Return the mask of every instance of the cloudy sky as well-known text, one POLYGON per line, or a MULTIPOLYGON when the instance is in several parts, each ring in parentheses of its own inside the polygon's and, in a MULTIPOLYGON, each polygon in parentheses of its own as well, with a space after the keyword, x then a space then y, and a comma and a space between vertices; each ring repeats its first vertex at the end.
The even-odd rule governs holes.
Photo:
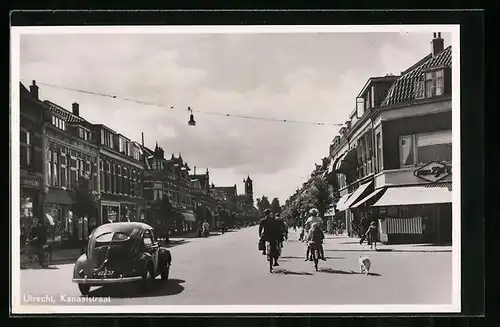
MULTIPOLYGON (((21 35, 20 77, 26 87, 35 79, 40 86, 40 97, 70 109, 73 101, 80 103, 80 115, 91 122, 104 124, 136 141, 141 142, 141 131, 145 136, 145 145, 152 148, 157 141, 168 155, 182 153, 183 158, 200 173, 209 168, 213 182, 220 187, 237 184, 239 193, 243 193, 243 178, 250 175, 254 181, 255 196, 278 197, 282 202, 304 181, 321 158, 328 155, 328 147, 339 128, 233 118, 195 113, 196 127, 188 127, 188 105, 195 110, 273 118, 330 123, 344 123, 355 105, 355 98, 369 77, 398 74, 430 52, 431 33, 395 33, 244 34, 170 34, 28 35, 21 35), (41 82, 156 103, 167 107, 151 106, 44 86, 41 82)), ((445 46, 449 45, 450 37, 444 34, 445 46)))

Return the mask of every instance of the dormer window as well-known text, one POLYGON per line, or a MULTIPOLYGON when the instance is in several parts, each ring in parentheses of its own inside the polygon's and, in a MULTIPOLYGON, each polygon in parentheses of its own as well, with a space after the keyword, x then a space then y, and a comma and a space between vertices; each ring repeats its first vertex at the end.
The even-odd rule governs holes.
POLYGON ((444 76, 444 71, 445 70, 441 69, 436 70, 424 72, 422 76, 415 83, 414 89, 414 93, 415 99, 420 99, 429 98, 442 95, 445 93, 444 76))
POLYGON ((79 127, 78 129, 79 137, 87 141, 90 141, 90 131, 82 127, 79 127))
POLYGON ((52 124, 58 128, 62 130, 66 130, 66 128, 65 121, 62 119, 56 116, 52 116, 52 124))
POLYGON ((431 71, 425 73, 426 96, 426 97, 430 97, 443 95, 444 93, 444 87, 443 70, 441 69, 439 70, 431 71))

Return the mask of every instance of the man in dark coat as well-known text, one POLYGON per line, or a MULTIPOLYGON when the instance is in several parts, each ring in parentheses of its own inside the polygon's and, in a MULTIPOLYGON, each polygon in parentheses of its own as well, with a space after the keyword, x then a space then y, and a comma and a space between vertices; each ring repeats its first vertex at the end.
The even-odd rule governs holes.
MULTIPOLYGON (((271 215, 271 211, 268 209, 264 210, 265 217, 260 221, 259 228, 259 232, 260 242, 269 242, 274 243, 276 247, 281 240, 283 235, 282 232, 282 224, 278 221, 271 215)), ((274 258, 274 266, 279 266, 277 261, 278 257, 276 255, 274 258)), ((266 254, 265 247, 262 253, 264 255, 266 254)))

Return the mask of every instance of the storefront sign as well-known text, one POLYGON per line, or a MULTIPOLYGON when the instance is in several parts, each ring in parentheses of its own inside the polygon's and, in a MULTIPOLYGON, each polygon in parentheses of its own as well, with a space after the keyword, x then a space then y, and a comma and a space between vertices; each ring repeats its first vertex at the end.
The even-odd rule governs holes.
POLYGON ((39 179, 25 178, 22 177, 21 180, 21 185, 27 187, 36 188, 40 188, 40 181, 39 179))
POLYGON ((414 171, 414 176, 430 182, 436 182, 448 176, 452 173, 451 166, 438 162, 431 162, 427 164, 414 171))

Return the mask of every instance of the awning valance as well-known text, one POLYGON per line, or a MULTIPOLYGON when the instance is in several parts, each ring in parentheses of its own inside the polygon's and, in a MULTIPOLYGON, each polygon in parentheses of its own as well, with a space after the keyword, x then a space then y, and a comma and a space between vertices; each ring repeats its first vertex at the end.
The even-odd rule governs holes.
POLYGON ((373 183, 373 181, 369 181, 371 182, 368 182, 359 186, 353 193, 351 197, 345 202, 346 209, 351 207, 352 204, 361 198, 363 194, 373 183))
POLYGON ((190 222, 195 222, 196 220, 195 216, 194 215, 190 213, 182 212, 181 214, 184 218, 185 221, 190 222))
POLYGON ((400 187, 389 187, 384 194, 373 206, 387 206, 410 205, 432 204, 443 203, 452 203, 452 190, 451 183, 439 183, 437 184, 416 185, 400 187))
POLYGON ((338 211, 342 211, 346 209, 348 208, 345 206, 346 200, 347 202, 349 198, 352 194, 353 193, 349 193, 342 196, 339 200, 336 206, 336 208, 338 211))
POLYGON ((68 192, 68 191, 56 189, 51 189, 47 194, 45 200, 46 203, 63 204, 70 205, 74 202, 73 201, 71 197, 68 192))
POLYGON ((356 201, 355 203, 350 206, 350 208, 356 208, 359 206, 364 204, 371 199, 372 199, 380 194, 384 191, 385 191, 385 188, 381 188, 379 189, 378 189, 373 192, 360 200, 356 201))

